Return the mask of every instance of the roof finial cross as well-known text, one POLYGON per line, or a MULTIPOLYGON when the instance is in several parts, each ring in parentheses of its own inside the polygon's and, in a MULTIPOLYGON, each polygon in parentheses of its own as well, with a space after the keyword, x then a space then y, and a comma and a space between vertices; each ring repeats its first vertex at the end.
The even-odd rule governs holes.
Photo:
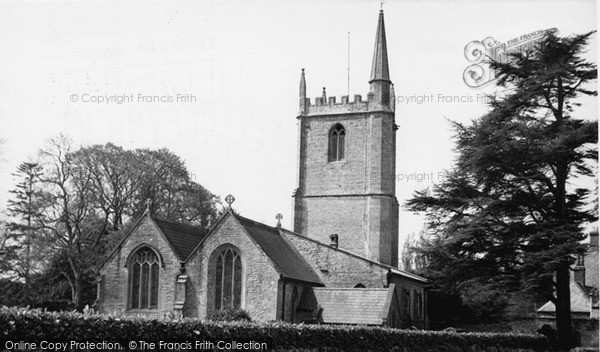
POLYGON ((152 214, 151 213, 151 204, 152 202, 150 198, 147 198, 145 202, 145 213, 148 215, 152 214))
POLYGON ((381 0, 380 5, 380 10, 382 11, 383 10, 384 0, 381 0))
POLYGON ((283 219, 283 215, 279 213, 277 214, 276 214, 275 218, 277 219, 277 223, 276 227, 281 227, 281 220, 283 219))
POLYGON ((235 197, 232 195, 230 194, 226 196, 225 200, 228 204, 230 210, 231 208, 231 204, 235 201, 235 197))

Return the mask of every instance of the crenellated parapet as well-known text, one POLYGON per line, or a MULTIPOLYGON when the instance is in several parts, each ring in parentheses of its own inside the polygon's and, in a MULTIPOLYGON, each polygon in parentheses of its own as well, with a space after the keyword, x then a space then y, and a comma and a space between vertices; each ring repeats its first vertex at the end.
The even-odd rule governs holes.
MULTIPOLYGON (((375 111, 394 112, 394 99, 382 104, 381 100, 377 99, 373 92, 367 94, 366 100, 359 94, 354 94, 352 101, 348 95, 337 97, 333 96, 327 97, 324 87, 322 95, 311 99, 301 95, 300 102, 299 116, 330 115, 353 113, 361 113, 375 111)), ((391 87, 389 96, 393 96, 393 86, 391 87)), ((304 71, 301 78, 304 82, 304 71)))
POLYGON ((342 96, 339 101, 336 96, 327 98, 322 96, 314 98, 312 103, 310 98, 305 98, 304 111, 303 115, 325 115, 336 114, 355 113, 368 111, 368 101, 364 100, 360 94, 355 94, 351 102, 348 95, 342 96))

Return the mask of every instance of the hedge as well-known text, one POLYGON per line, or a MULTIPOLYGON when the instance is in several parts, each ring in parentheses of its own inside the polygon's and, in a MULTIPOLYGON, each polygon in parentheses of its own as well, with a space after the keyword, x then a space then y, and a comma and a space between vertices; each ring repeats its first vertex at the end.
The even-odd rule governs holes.
POLYGON ((262 323, 240 322, 218 322, 187 319, 172 321, 144 318, 130 318, 83 314, 72 312, 53 312, 1 307, 0 312, 0 350, 11 348, 10 344, 21 341, 29 343, 60 342, 118 343, 127 351, 129 343, 143 341, 156 344, 151 350, 160 350, 158 343, 191 343, 185 349, 189 350, 196 346, 195 341, 209 341, 215 343, 222 341, 265 343, 269 350, 353 351, 429 351, 433 352, 478 351, 514 351, 519 350, 542 351, 547 349, 547 339, 540 335, 473 333, 462 334, 446 332, 403 330, 378 327, 314 325, 292 324, 278 322, 262 323))
POLYGON ((250 322, 252 320, 248 313, 242 309, 227 308, 229 309, 216 310, 212 312, 208 319, 208 320, 213 321, 245 321, 250 322))

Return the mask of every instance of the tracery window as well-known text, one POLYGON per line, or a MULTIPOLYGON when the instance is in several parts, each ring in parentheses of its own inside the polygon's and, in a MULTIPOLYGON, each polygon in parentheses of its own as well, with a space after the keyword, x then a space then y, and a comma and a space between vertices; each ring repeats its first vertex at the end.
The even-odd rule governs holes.
POLYGON ((226 248, 217 256, 216 261, 215 288, 215 309, 237 308, 241 308, 242 282, 242 264, 240 254, 232 248, 226 248))
POLYGON ((130 285, 129 304, 129 309, 158 309, 159 282, 160 278, 159 259, 155 251, 148 247, 142 247, 134 253, 129 264, 129 281, 130 285))

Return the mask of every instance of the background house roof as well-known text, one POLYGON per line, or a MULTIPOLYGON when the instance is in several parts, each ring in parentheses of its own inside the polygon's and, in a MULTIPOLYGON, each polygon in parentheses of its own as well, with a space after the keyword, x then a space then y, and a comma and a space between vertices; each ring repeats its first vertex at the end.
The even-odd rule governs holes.
MULTIPOLYGON (((591 313, 592 304, 590 297, 581 285, 576 282, 571 281, 570 285, 571 305, 571 313, 591 313)), ((556 309, 555 304, 551 301, 549 301, 540 308, 538 310, 539 313, 555 313, 556 309)))

